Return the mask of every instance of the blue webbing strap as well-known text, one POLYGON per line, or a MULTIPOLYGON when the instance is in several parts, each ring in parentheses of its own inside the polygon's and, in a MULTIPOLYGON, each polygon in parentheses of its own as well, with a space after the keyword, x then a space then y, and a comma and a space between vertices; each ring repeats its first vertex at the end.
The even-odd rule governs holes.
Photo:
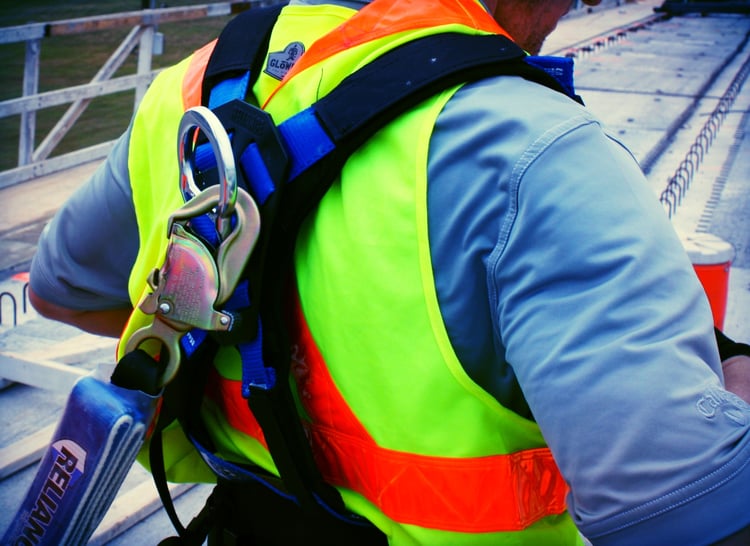
POLYGON ((291 182, 314 164, 335 150, 336 145, 328 135, 315 113, 314 108, 310 107, 285 121, 278 126, 279 132, 286 146, 291 164, 287 181, 291 182))
MULTIPOLYGON (((265 389, 270 389, 275 385, 276 379, 275 369, 264 365, 262 353, 262 324, 259 317, 257 328, 257 335, 253 340, 240 343, 236 346, 242 362, 242 393, 245 398, 250 397, 250 387, 259 387, 265 389)), ((250 307, 251 303, 249 295, 249 288, 247 279, 238 284, 234 292, 223 308, 227 311, 238 311, 250 307)))
MULTIPOLYGON (((233 77, 248 71, 252 74, 257 75, 264 60, 273 27, 281 11, 285 7, 285 2, 276 2, 272 5, 263 7, 253 6, 236 16, 224 27, 215 46, 205 72, 202 84, 202 104, 208 106, 207 98, 214 87, 228 77, 233 77)), ((255 82, 251 81, 250 86, 255 82)))
MULTIPOLYGON (((310 107, 278 125, 278 131, 290 160, 290 170, 286 182, 291 182, 313 165, 335 150, 336 146, 316 116, 314 108, 310 107)), ((239 164, 250 187, 250 192, 259 206, 263 205, 276 188, 263 159, 257 142, 252 142, 242 153, 239 159, 239 164)), ((203 143, 196 147, 195 164, 199 171, 206 171, 215 167, 216 163, 210 143, 203 143)), ((242 98, 244 92, 242 85, 221 86, 218 98, 214 100, 213 92, 209 103, 215 108, 238 98, 231 92, 238 92, 242 98)), ((249 78, 249 72, 242 77, 232 79, 230 83, 235 84, 238 78, 246 83, 249 78)))
MULTIPOLYGON (((274 368, 263 366, 262 351, 262 331, 259 317, 258 322, 258 334, 253 340, 241 342, 236 345, 241 358, 243 373, 243 396, 247 398, 250 393, 250 386, 266 388, 272 388, 275 383, 276 376, 274 368)), ((207 241, 215 249, 221 243, 213 220, 206 214, 190 219, 190 228, 198 235, 207 241)), ((247 280, 241 280, 223 307, 224 311, 232 312, 248 308, 251 306, 247 280)), ((208 336, 208 332, 195 328, 186 333, 180 340, 181 346, 189 359, 208 336)))
POLYGON ((224 104, 229 102, 234 99, 244 99, 247 95, 248 87, 250 80, 250 71, 245 71, 237 76, 226 79, 217 83, 212 90, 209 96, 208 108, 215 109, 224 104))
POLYGON ((574 60, 568 57, 546 56, 530 56, 525 59, 526 63, 538 68, 542 70, 557 80, 569 96, 575 96, 574 75, 574 60))
MULTIPOLYGON (((295 180, 311 167, 343 145, 349 154, 385 122, 376 119, 387 111, 389 120, 433 94, 436 90, 481 77, 506 74, 520 75, 552 87, 579 101, 574 93, 572 76, 573 70, 572 59, 548 57, 528 57, 513 43, 501 36, 479 36, 447 33, 410 42, 375 60, 366 67, 348 77, 334 90, 315 104, 278 125, 277 129, 290 160, 290 168, 286 182, 295 180)), ((239 162, 258 205, 263 205, 274 190, 273 181, 262 159, 257 143, 251 143, 241 155, 239 162)), ((249 72, 220 83, 211 94, 209 102, 212 108, 246 96, 249 72)), ((207 169, 211 163, 198 165, 207 169)))
POLYGON ((275 190, 275 185, 262 157, 257 143, 254 142, 245 148, 239 159, 239 165, 243 172, 250 186, 251 192, 258 206, 264 205, 268 199, 275 190))

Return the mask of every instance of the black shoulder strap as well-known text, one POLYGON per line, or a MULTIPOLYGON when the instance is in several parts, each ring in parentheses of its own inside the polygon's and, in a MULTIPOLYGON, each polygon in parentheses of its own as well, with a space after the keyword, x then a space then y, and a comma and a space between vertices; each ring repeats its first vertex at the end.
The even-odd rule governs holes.
POLYGON ((207 105, 211 91, 217 83, 226 79, 243 73, 249 70, 252 80, 257 79, 264 57, 273 27, 285 2, 267 7, 253 8, 241 13, 231 20, 222 30, 209 60, 202 84, 202 104, 207 105))
POLYGON ((336 142, 349 148, 358 146, 373 134, 369 124, 385 125, 382 120, 390 120, 437 93, 458 84, 501 75, 518 75, 563 93, 567 93, 557 80, 546 72, 525 62, 527 56, 522 49, 506 37, 498 35, 471 35, 456 33, 441 33, 409 42, 376 59, 344 80, 332 91, 314 105, 316 113, 336 142))
MULTIPOLYGON (((310 108, 323 129, 336 146, 331 154, 314 163, 310 169, 316 174, 302 178, 306 182, 295 182, 295 195, 291 200, 315 204, 328 187, 318 185, 320 179, 333 180, 350 154, 389 122, 428 98, 455 85, 494 76, 515 75, 536 82, 576 99, 557 80, 545 71, 526 62, 527 56, 522 49, 504 36, 496 35, 469 35, 457 33, 444 33, 426 37, 401 45, 378 58, 346 78, 333 90, 310 108)), ((299 211, 294 207, 290 212, 296 215, 299 211)))

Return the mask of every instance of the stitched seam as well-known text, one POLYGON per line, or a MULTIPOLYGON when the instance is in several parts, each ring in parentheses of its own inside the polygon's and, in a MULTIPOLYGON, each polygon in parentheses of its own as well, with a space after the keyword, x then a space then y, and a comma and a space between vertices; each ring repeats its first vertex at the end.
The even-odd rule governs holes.
MULTIPOLYGON (((586 114, 582 114, 566 120, 548 129, 528 146, 520 156, 514 165, 508 185, 509 203, 508 210, 500 220, 497 241, 488 261, 488 277, 487 281, 489 298, 496 309, 498 305, 498 289, 496 282, 498 264, 505 250, 519 210, 519 196, 521 183, 525 174, 534 163, 543 156, 544 152, 561 139, 578 129, 594 124, 598 125, 600 123, 586 114)), ((493 328, 494 332, 500 332, 500 325, 496 323, 497 317, 492 312, 493 328)))
POLYGON ((710 473, 678 489, 623 512, 596 524, 595 527, 600 527, 607 521, 614 519, 622 519, 633 513, 640 512, 671 497, 679 496, 683 492, 695 487, 699 487, 701 483, 708 481, 713 477, 721 474, 738 461, 741 463, 738 468, 709 488, 702 490, 669 505, 655 512, 651 512, 634 520, 619 525, 605 532, 593 533, 587 532, 586 536, 594 538, 608 535, 656 517, 692 501, 726 484, 743 471, 750 463, 750 458, 742 462, 742 455, 749 450, 747 446, 728 462, 710 473))

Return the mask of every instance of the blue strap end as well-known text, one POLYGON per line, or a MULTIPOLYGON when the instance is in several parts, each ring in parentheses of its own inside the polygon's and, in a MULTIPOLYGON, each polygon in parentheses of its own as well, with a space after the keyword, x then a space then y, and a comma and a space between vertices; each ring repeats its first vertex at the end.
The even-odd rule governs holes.
POLYGON ((546 56, 529 56, 524 59, 526 63, 543 70, 556 79, 563 87, 570 96, 575 95, 574 76, 574 60, 568 57, 546 56))

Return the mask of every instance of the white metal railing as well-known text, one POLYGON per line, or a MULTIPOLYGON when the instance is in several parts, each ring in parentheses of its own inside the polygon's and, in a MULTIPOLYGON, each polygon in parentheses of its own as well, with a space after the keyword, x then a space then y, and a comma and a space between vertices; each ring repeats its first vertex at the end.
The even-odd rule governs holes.
POLYGON ((113 145, 113 140, 52 158, 50 154, 75 123, 93 98, 132 89, 135 93, 134 109, 139 102, 148 86, 159 71, 152 69, 152 57, 160 35, 156 32, 157 24, 194 20, 210 17, 231 15, 256 6, 272 4, 279 2, 256 0, 230 1, 192 6, 144 10, 0 28, 0 45, 25 42, 25 57, 22 96, 0 102, 0 118, 21 114, 17 167, 0 172, 0 189, 41 176, 105 157, 113 145), (40 54, 44 39, 48 37, 79 34, 124 27, 133 28, 89 83, 40 93, 39 88, 40 54), (36 112, 42 109, 65 104, 71 104, 55 125, 36 147, 36 112), (137 69, 134 75, 112 77, 137 46, 138 50, 137 69))
MULTIPOLYGON (((41 176, 104 158, 111 149, 115 141, 104 142, 51 158, 51 153, 76 122, 93 98, 133 89, 135 109, 148 86, 159 71, 152 69, 152 56, 160 44, 160 36, 156 31, 158 24, 194 20, 208 17, 232 15, 253 7, 276 4, 284 0, 230 0, 228 1, 184 7, 152 9, 0 28, 0 45, 25 42, 25 59, 22 96, 0 102, 0 118, 21 114, 17 167, 0 172, 0 189, 41 176), (79 34, 124 27, 133 28, 89 83, 39 93, 40 56, 43 40, 48 37, 79 34), (71 105, 36 148, 36 114, 39 110, 65 104, 71 105), (137 46, 138 50, 137 70, 134 75, 112 77, 137 46)), ((582 0, 575 0, 574 10, 583 9, 582 0)))

